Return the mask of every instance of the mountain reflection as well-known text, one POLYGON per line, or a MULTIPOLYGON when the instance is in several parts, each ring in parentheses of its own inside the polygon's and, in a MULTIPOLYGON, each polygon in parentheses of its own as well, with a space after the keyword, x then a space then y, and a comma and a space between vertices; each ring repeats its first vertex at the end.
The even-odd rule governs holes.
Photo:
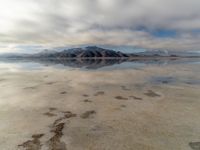
POLYGON ((134 65, 135 63, 140 64, 145 64, 143 65, 150 64, 161 65, 176 64, 191 63, 195 63, 200 62, 200 59, 188 58, 178 58, 174 59, 166 58, 145 58, 127 59, 49 59, 45 58, 23 59, 16 58, 14 59, 0 59, 1 62, 14 63, 38 63, 45 66, 51 66, 60 65, 75 68, 76 68, 97 69, 109 66, 118 65, 122 64, 126 62, 130 64, 128 65, 134 65))

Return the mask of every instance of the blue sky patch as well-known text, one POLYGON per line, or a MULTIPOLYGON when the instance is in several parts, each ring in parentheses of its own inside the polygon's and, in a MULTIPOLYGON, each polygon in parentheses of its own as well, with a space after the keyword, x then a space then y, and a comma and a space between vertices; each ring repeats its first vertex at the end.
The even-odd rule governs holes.
POLYGON ((150 32, 152 36, 153 35, 155 37, 164 38, 171 37, 175 37, 177 34, 178 33, 174 30, 158 29, 160 30, 155 30, 150 32))
POLYGON ((177 35, 177 31, 168 29, 149 29, 144 26, 140 26, 135 29, 139 31, 144 31, 150 33, 152 36, 160 38, 175 37, 177 35))

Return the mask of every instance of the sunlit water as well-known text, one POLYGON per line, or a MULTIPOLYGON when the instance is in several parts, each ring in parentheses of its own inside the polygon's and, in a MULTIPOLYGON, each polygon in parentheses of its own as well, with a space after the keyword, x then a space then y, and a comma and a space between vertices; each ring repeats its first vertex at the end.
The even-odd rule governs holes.
POLYGON ((107 61, 103 60, 99 61, 63 61, 43 60, 35 62, 11 60, 13 61, 0 61, 0 150, 7 150, 23 149, 28 150, 133 150, 200 150, 200 61, 196 60, 164 60, 124 62, 118 61, 107 61))

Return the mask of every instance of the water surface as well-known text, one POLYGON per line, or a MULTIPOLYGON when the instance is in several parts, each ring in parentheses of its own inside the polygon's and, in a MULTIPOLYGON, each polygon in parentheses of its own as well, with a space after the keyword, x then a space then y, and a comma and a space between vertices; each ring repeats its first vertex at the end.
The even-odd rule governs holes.
POLYGON ((0 149, 5 150, 23 149, 32 150, 104 150, 130 150, 134 149, 139 150, 200 150, 200 61, 192 59, 182 59, 180 60, 137 60, 133 61, 113 60, 43 60, 33 61, 5 60, 0 62, 0 117, 1 121, 0 128, 0 149))

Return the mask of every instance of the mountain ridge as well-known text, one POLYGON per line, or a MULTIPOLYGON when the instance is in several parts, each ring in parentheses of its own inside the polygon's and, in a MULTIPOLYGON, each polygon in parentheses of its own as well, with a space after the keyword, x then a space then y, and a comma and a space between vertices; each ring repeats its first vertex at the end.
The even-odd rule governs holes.
POLYGON ((89 47, 81 48, 75 48, 64 50, 60 52, 50 53, 45 53, 41 54, 41 53, 33 55, 31 56, 35 57, 39 57, 44 56, 48 57, 65 58, 92 58, 97 57, 101 58, 106 57, 129 57, 128 55, 124 53, 119 51, 117 52, 113 50, 106 49, 97 47, 98 46, 87 46, 89 47))
POLYGON ((125 53, 120 51, 116 51, 99 47, 95 46, 86 46, 88 47, 81 48, 77 48, 65 49, 61 51, 47 50, 45 48, 45 50, 35 54, 14 54, 4 55, 5 58, 55 58, 59 59, 64 58, 73 58, 71 59, 78 58, 121 58, 142 57, 200 57, 200 56, 194 54, 188 55, 182 55, 185 53, 179 53, 181 54, 163 51, 149 51, 137 53, 125 53))

